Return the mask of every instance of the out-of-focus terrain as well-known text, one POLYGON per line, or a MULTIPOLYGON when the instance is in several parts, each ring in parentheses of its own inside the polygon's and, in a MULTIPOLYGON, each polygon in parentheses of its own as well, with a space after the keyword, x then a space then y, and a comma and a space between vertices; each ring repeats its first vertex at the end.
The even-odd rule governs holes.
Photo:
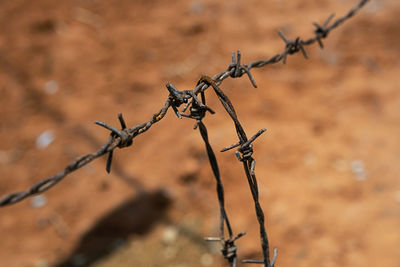
MULTIPOLYGON (((180 89, 192 89, 202 74, 211 75, 226 69, 231 59, 231 52, 240 49, 244 63, 273 56, 284 48, 277 32, 282 29, 288 38, 312 37, 313 21, 321 23, 333 12, 340 17, 359 1, 312 0, 222 1, 94 1, 15 0, 0 2, 0 195, 21 190, 63 168, 78 155, 94 151, 108 139, 108 132, 92 123, 98 119, 117 127, 117 114, 122 112, 129 126, 146 121, 162 106, 168 94, 164 85, 167 80, 180 89)), ((357 15, 329 35, 322 51, 316 45, 306 48, 310 58, 306 61, 300 54, 288 57, 286 66, 281 63, 252 72, 259 87, 254 90, 247 78, 226 80, 221 87, 235 104, 239 118, 249 135, 264 127, 269 130, 254 143, 261 202, 264 209, 271 246, 279 248, 277 266, 375 266, 400 267, 400 182, 399 178, 400 138, 400 2, 395 0, 373 0, 357 15)), ((171 110, 166 117, 146 133, 135 139, 131 148, 115 151, 111 175, 105 173, 105 157, 74 173, 43 195, 0 210, 0 266, 56 266, 66 260, 69 265, 122 266, 228 266, 220 257, 218 244, 206 244, 202 237, 217 235, 219 214, 214 181, 199 133, 192 129, 194 121, 187 119, 178 120, 171 110)), ((235 232, 247 231, 247 235, 237 241, 239 259, 260 257, 260 244, 253 203, 242 168, 233 152, 217 153, 225 188, 227 209, 235 232)), ((207 90, 208 104, 217 111, 203 120, 209 128, 210 141, 216 151, 237 141, 233 125, 212 91, 207 90)))

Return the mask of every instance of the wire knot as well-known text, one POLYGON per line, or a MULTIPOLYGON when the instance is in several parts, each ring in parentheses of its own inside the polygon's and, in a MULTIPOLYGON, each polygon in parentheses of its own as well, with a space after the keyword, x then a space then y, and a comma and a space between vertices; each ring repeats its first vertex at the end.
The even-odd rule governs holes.
POLYGON ((237 248, 235 244, 234 243, 236 240, 240 238, 246 234, 246 232, 242 232, 237 235, 227 240, 222 239, 224 238, 216 237, 209 237, 204 239, 207 241, 221 241, 222 243, 222 247, 221 252, 225 258, 232 262, 237 258, 237 253, 236 255, 237 249, 237 248))
POLYGON ((330 31, 330 30, 328 27, 328 25, 331 20, 334 16, 334 14, 331 14, 325 21, 322 26, 315 22, 313 22, 313 24, 316 28, 314 31, 315 36, 316 34, 316 39, 321 49, 324 48, 323 44, 321 40, 322 39, 327 37, 330 31))
POLYGON ((247 160, 251 158, 253 153, 253 148, 252 144, 248 144, 245 146, 241 145, 235 153, 238 159, 238 160, 242 162, 247 160))
POLYGON ((278 32, 280 36, 285 43, 286 45, 283 54, 283 62, 285 65, 286 61, 287 54, 294 54, 300 51, 301 51, 306 59, 308 58, 308 56, 304 47, 302 40, 298 37, 294 40, 287 40, 283 33, 280 31, 278 32))
POLYGON ((203 119, 204 118, 208 108, 193 104, 190 108, 190 114, 191 118, 192 118, 199 121, 203 119))
POLYGON ((237 253, 237 248, 235 244, 234 243, 235 241, 246 234, 245 232, 241 232, 236 236, 224 241, 223 243, 223 247, 221 250, 222 253, 224 257, 230 261, 236 258, 237 256, 236 251, 237 253))
POLYGON ((329 32, 329 31, 326 27, 318 25, 319 24, 315 24, 313 25, 317 28, 314 31, 314 32, 316 35, 318 39, 325 38, 326 38, 329 32))
MULTIPOLYGON (((191 91, 186 91, 186 93, 190 95, 192 97, 191 102, 187 105, 191 104, 190 107, 190 114, 180 113, 180 115, 196 120, 196 125, 195 123, 194 129, 196 129, 201 121, 205 116, 207 111, 213 114, 215 113, 212 109, 205 104, 205 95, 203 91, 201 94, 201 101, 196 95, 196 94, 191 91)), ((188 106, 186 106, 182 112, 186 111, 187 107, 188 106)))
POLYGON ((186 91, 180 91, 175 87, 171 84, 167 82, 166 85, 167 88, 170 93, 169 97, 171 105, 171 106, 173 109, 178 118, 182 119, 180 112, 178 111, 178 107, 184 103, 187 103, 190 96, 186 91))
MULTIPOLYGON (((122 148, 130 146, 133 143, 132 138, 133 138, 126 127, 126 124, 121 113, 119 113, 118 116, 119 121, 121 125, 121 130, 119 130, 105 123, 100 121, 96 121, 95 124, 99 125, 111 131, 110 136, 110 143, 115 140, 116 137, 120 138, 119 142, 117 143, 117 147, 122 148)), ((110 174, 110 170, 112 161, 113 153, 113 149, 111 149, 108 154, 108 157, 106 167, 106 171, 110 174)))
POLYGON ((248 76, 254 88, 258 88, 257 87, 256 83, 250 72, 250 68, 246 65, 241 65, 241 55, 240 51, 237 51, 237 55, 235 58, 235 54, 236 53, 232 52, 232 62, 228 67, 227 71, 230 72, 230 77, 235 78, 242 77, 245 72, 248 76))
POLYGON ((253 148, 252 144, 260 135, 266 131, 265 127, 261 129, 253 136, 248 140, 243 143, 240 141, 237 143, 227 147, 221 150, 221 152, 223 152, 227 151, 236 147, 239 147, 235 153, 239 161, 243 162, 249 160, 252 156, 253 152, 253 148))

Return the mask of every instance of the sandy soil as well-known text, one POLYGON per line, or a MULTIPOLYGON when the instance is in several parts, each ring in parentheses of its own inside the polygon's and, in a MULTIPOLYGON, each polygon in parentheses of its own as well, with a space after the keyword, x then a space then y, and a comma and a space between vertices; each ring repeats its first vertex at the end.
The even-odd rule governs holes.
MULTIPOLYGON (((61 169, 78 155, 94 151, 108 138, 108 133, 92 123, 98 119, 117 126, 117 114, 122 111, 129 126, 146 121, 160 108, 168 93, 164 85, 167 80, 180 89, 191 89, 202 74, 211 75, 224 70, 230 62, 231 52, 240 49, 244 62, 267 58, 283 50, 283 42, 276 33, 280 28, 290 38, 311 36, 314 21, 321 22, 333 12, 340 16, 359 1, 308 0, 226 1, 174 1, 17 0, 0 2, 0 111, 0 195, 21 190, 61 169), (38 147, 37 138, 46 131, 55 139, 47 146, 38 147)), ((264 127, 269 130, 254 143, 261 202, 264 209, 271 246, 279 248, 277 266, 375 266, 400 267, 400 185, 398 160, 400 156, 400 91, 398 87, 400 70, 400 2, 395 0, 374 0, 354 18, 329 35, 322 52, 317 45, 307 48, 309 60, 299 55, 289 57, 286 65, 276 64, 253 72, 259 88, 254 89, 246 78, 225 81, 222 88, 231 99, 249 136, 264 127)), ((199 133, 192 130, 193 120, 180 120, 170 111, 163 120, 144 135, 137 138, 129 149, 116 151, 111 175, 105 173, 105 159, 100 159, 69 176, 58 185, 43 195, 0 210, 0 266, 115 266, 228 266, 221 260, 218 244, 206 244, 201 238, 217 234, 218 209, 214 182, 199 133)), ((247 230, 247 235, 237 242, 239 259, 260 257, 257 221, 244 173, 233 152, 218 153, 226 195, 227 208, 235 233, 247 230)), ((218 112, 205 118, 211 142, 216 151, 236 141, 233 125, 211 91, 207 93, 209 105, 218 112)))

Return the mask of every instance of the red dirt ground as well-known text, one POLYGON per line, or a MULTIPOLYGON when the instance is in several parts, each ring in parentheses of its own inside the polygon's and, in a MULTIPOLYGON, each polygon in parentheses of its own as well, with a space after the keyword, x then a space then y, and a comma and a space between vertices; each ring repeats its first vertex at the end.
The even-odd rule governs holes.
MULTIPOLYGON (((321 22, 333 12, 340 16, 359 1, 308 0, 226 1, 94 1, 15 0, 0 2, 0 114, 0 195, 24 189, 41 179, 57 172, 78 155, 94 151, 108 138, 108 133, 92 123, 98 119, 117 126, 117 114, 122 111, 129 126, 146 121, 160 108, 168 93, 164 85, 167 80, 180 89, 192 89, 201 74, 211 75, 224 70, 230 62, 231 52, 240 49, 244 63, 269 57, 283 50, 283 43, 276 31, 282 29, 289 38, 310 37, 313 29, 312 21, 321 22), (55 140, 43 150, 36 147, 37 137, 46 130, 53 131, 55 140)), ((289 57, 286 65, 279 63, 253 72, 259 88, 253 89, 246 78, 226 80, 222 87, 237 109, 238 115, 250 136, 264 126, 268 131, 254 143, 261 202, 264 209, 271 246, 279 248, 277 266, 375 266, 400 267, 400 185, 398 160, 400 156, 400 92, 399 88, 400 60, 400 2, 395 0, 376 0, 371 2, 355 17, 330 34, 322 51, 316 45, 307 48, 309 61, 298 55, 289 57)), ((45 194, 47 201, 43 207, 34 208, 30 199, 10 207, 0 209, 0 266, 52 266, 66 258, 77 264, 88 265, 90 252, 97 257, 94 266, 228 266, 221 258, 218 245, 205 244, 201 237, 216 235, 219 216, 214 182, 199 133, 192 130, 193 120, 180 120, 170 111, 164 119, 145 134, 135 139, 132 147, 115 152, 115 164, 110 175, 105 172, 105 159, 100 159, 69 176, 45 194), (112 252, 101 251, 107 246, 115 248, 112 252)), ((227 207, 235 233, 247 230, 247 235, 237 242, 239 259, 260 257, 258 228, 250 193, 242 169, 233 152, 217 153, 225 187, 227 207)), ((237 141, 232 125, 215 96, 208 90, 208 104, 218 112, 204 119, 215 151, 237 141)))

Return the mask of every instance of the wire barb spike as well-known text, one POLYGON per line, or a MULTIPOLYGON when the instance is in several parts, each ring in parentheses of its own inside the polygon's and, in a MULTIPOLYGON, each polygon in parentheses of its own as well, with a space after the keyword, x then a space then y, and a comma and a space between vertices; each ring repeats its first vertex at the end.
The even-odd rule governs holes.
POLYGON ((286 64, 286 59, 288 54, 294 54, 300 51, 301 51, 303 55, 307 60, 308 56, 304 47, 304 44, 302 40, 298 36, 294 41, 292 40, 287 40, 284 34, 280 31, 278 31, 278 33, 281 38, 285 43, 285 48, 283 53, 282 54, 283 59, 283 63, 286 64))
MULTIPOLYGON (((105 123, 100 121, 97 121, 94 123, 105 128, 111 131, 110 136, 110 138, 109 143, 113 142, 114 139, 117 135, 120 139, 117 145, 120 148, 127 147, 131 145, 133 141, 132 140, 133 137, 131 137, 126 128, 126 124, 123 117, 122 113, 118 113, 118 117, 121 127, 121 131, 105 123)), ((106 172, 109 173, 111 172, 111 167, 113 156, 113 151, 114 147, 108 151, 108 155, 106 165, 106 172)))
POLYGON ((246 65, 241 65, 241 54, 239 50, 238 50, 235 58, 235 52, 232 52, 232 63, 228 66, 227 71, 229 73, 230 77, 235 78, 241 77, 243 74, 247 74, 248 77, 254 88, 257 88, 257 85, 250 71, 250 68, 246 65))

